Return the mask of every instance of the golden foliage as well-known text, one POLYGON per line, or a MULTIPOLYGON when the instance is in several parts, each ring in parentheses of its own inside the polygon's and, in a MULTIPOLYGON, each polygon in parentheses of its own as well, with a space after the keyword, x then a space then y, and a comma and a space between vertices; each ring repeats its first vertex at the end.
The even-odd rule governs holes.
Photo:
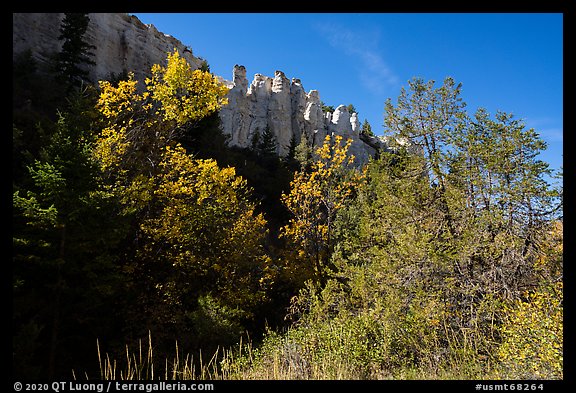
POLYGON ((504 339, 499 351, 499 356, 507 377, 536 379, 563 379, 563 285, 559 281, 553 285, 546 286, 535 291, 526 294, 526 300, 518 300, 505 309, 506 316, 502 331, 504 339))
POLYGON ((118 87, 114 87, 109 81, 100 81, 99 86, 101 91, 97 106, 100 112, 108 119, 114 119, 121 114, 134 111, 133 105, 143 99, 137 92, 137 81, 134 80, 134 74, 130 73, 127 80, 118 81, 118 87))
POLYGON ((126 171, 154 173, 157 164, 161 159, 162 149, 173 142, 182 131, 184 125, 191 124, 215 112, 227 102, 226 96, 228 89, 211 74, 200 70, 193 70, 175 49, 173 54, 168 54, 167 66, 154 65, 152 69, 152 78, 146 80, 146 91, 138 93, 133 73, 129 74, 128 80, 119 82, 117 87, 106 81, 99 82, 101 92, 97 105, 99 111, 108 122, 95 145, 95 156, 100 163, 104 172, 113 172, 116 178, 126 175, 126 171))
POLYGON ((178 51, 174 50, 173 54, 168 54, 168 63, 166 67, 155 64, 152 68, 152 78, 146 80, 147 88, 151 95, 152 99, 160 103, 160 110, 165 121, 174 121, 179 125, 201 118, 217 110, 223 105, 227 104, 226 96, 228 89, 211 74, 200 70, 192 70, 186 60, 179 55, 178 51))
POLYGON ((249 284, 251 277, 245 272, 255 268, 264 270, 269 260, 262 248, 263 239, 266 234, 266 222, 262 214, 255 213, 255 205, 247 199, 248 190, 245 180, 235 174, 235 168, 219 168, 216 162, 211 159, 206 160, 192 159, 180 145, 173 148, 167 146, 160 165, 160 172, 153 181, 157 185, 154 191, 155 205, 159 207, 157 212, 142 222, 141 229, 153 244, 162 244, 159 256, 168 259, 176 267, 181 267, 202 275, 210 271, 217 272, 223 279, 223 287, 232 290, 232 286, 248 291, 241 294, 237 292, 233 296, 248 298, 254 295, 255 283, 249 284))
MULTIPOLYGON (((255 212, 256 205, 248 200, 249 190, 244 179, 236 175, 235 168, 219 168, 216 161, 193 159, 177 141, 184 129, 192 133, 195 122, 213 113, 226 103, 227 88, 208 72, 193 69, 175 49, 167 58, 167 66, 154 65, 151 70, 152 77, 146 80, 146 90, 139 94, 133 74, 116 86, 108 82, 100 82, 101 93, 97 106, 107 123, 97 141, 94 153, 109 181, 109 186, 119 198, 128 213, 137 213, 140 242, 137 257, 146 263, 157 262, 191 274, 195 277, 214 277, 210 285, 217 288, 220 296, 229 300, 229 304, 244 306, 260 297, 259 286, 270 283, 268 264, 271 260, 265 253, 262 246, 267 231, 264 216, 255 212)), ((172 281, 156 285, 172 303, 178 303, 176 292, 186 292, 172 281)))
POLYGON ((335 136, 333 143, 331 136, 327 135, 323 145, 316 150, 317 160, 312 163, 310 172, 301 171, 295 173, 291 186, 290 193, 281 195, 281 200, 293 216, 288 225, 284 226, 281 230, 280 236, 288 239, 295 247, 296 259, 312 265, 312 269, 318 278, 323 277, 326 263, 332 246, 333 226, 337 214, 345 205, 362 180, 364 176, 356 170, 347 168, 354 160, 354 155, 346 155, 352 142, 350 139, 343 145, 341 136, 335 136))

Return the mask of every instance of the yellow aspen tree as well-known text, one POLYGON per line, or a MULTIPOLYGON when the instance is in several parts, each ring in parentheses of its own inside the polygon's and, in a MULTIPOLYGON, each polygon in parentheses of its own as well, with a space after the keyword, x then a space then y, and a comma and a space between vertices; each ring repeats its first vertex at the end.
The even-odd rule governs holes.
POLYGON ((141 228, 149 246, 142 252, 155 255, 167 261, 177 269, 182 269, 197 277, 215 276, 219 278, 212 288, 217 289, 220 297, 226 299, 227 303, 239 306, 254 305, 263 294, 260 290, 261 284, 266 280, 270 260, 263 248, 264 239, 267 233, 266 222, 262 214, 255 212, 256 204, 249 199, 250 190, 243 178, 236 175, 234 167, 220 168, 214 160, 192 159, 181 146, 166 147, 160 166, 159 173, 153 181, 155 185, 154 196, 155 214, 142 221, 141 228))
POLYGON ((220 82, 209 72, 198 70, 193 70, 184 58, 175 50, 172 54, 168 54, 167 66, 163 67, 157 64, 152 66, 152 78, 146 79, 147 89, 153 101, 160 103, 159 111, 163 116, 163 121, 174 121, 178 125, 196 121, 217 110, 228 102, 226 96, 228 88, 220 82))
POLYGON ((172 144, 184 131, 192 129, 196 122, 213 113, 228 102, 226 96, 228 89, 211 74, 200 70, 193 70, 184 58, 176 51, 167 55, 167 66, 153 65, 151 71, 153 77, 146 79, 146 90, 140 94, 132 72, 127 81, 120 81, 117 87, 106 81, 99 82, 101 92, 97 107, 104 118, 106 124, 96 144, 95 155, 100 162, 104 171, 111 171, 115 176, 140 174, 153 175, 161 158, 164 147, 172 144))
POLYGON ((294 258, 300 263, 305 264, 304 268, 310 270, 315 281, 321 284, 325 283, 329 267, 329 262, 334 243, 333 235, 334 231, 334 222, 338 213, 352 197, 355 190, 363 179, 363 175, 357 170, 350 167, 354 160, 355 156, 347 154, 353 140, 347 140, 344 144, 341 136, 332 137, 327 135, 323 145, 316 150, 316 160, 312 163, 310 172, 302 171, 295 173, 289 193, 282 195, 281 200, 293 216, 288 224, 281 228, 280 236, 287 239, 295 253, 294 258))
POLYGON ((167 66, 153 65, 144 91, 140 92, 133 75, 115 86, 108 82, 100 82, 101 95, 97 107, 104 120, 104 127, 96 143, 94 153, 109 187, 123 205, 125 214, 133 217, 134 248, 126 259, 125 270, 130 272, 130 286, 142 299, 142 308, 133 312, 143 317, 143 323, 151 323, 160 331, 168 331, 168 326, 187 326, 190 322, 190 312, 196 308, 199 297, 212 293, 224 305, 250 312, 262 299, 264 286, 269 282, 269 259, 263 248, 267 225, 263 215, 255 212, 256 204, 250 200, 250 192, 245 180, 237 176, 234 168, 220 168, 214 160, 200 160, 187 153, 178 140, 186 133, 191 133, 199 121, 220 109, 226 102, 227 88, 210 73, 192 69, 176 50, 167 56, 167 66))
POLYGON ((166 146, 175 146, 177 139, 186 131, 190 132, 196 122, 216 111, 227 102, 226 96, 228 89, 210 73, 192 69, 185 59, 176 51, 167 54, 167 66, 153 65, 151 69, 152 78, 146 79, 146 89, 142 92, 138 92, 138 83, 134 78, 133 72, 129 74, 128 80, 120 81, 117 86, 107 81, 99 82, 101 93, 96 107, 106 123, 95 145, 94 154, 104 174, 110 180, 110 186, 116 188, 128 210, 137 211, 147 205, 152 197, 153 185, 150 180, 158 173, 158 164, 162 161, 166 146))

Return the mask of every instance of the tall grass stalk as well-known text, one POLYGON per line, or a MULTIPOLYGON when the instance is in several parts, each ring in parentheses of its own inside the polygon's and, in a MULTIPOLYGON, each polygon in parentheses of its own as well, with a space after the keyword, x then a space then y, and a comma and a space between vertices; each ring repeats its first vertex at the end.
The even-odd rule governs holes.
POLYGON ((120 368, 119 363, 114 359, 112 361, 107 353, 103 356, 100 346, 99 340, 97 340, 97 351, 100 370, 100 378, 104 380, 153 380, 157 379, 172 380, 193 380, 198 378, 202 380, 217 379, 226 379, 227 373, 222 373, 218 364, 220 362, 228 362, 233 358, 232 350, 221 350, 219 346, 207 364, 204 364, 202 358, 202 352, 200 351, 198 362, 199 367, 196 369, 196 363, 193 355, 188 354, 182 359, 177 341, 175 344, 175 354, 171 363, 167 357, 164 361, 164 373, 158 374, 155 370, 154 354, 151 336, 149 332, 148 341, 148 346, 145 356, 144 353, 142 340, 139 340, 137 351, 131 353, 128 344, 125 349, 125 364, 120 368))
MULTIPOLYGON (((485 372, 479 364, 474 351, 474 343, 466 341, 463 346, 456 345, 457 341, 451 343, 451 350, 440 364, 432 365, 432 360, 416 365, 406 364, 387 369, 377 364, 372 364, 368 371, 361 371, 357 364, 350 363, 350 359, 343 358, 338 351, 325 353, 320 358, 287 337, 280 337, 269 345, 265 345, 255 350, 250 340, 240 339, 239 344, 231 349, 218 347, 207 363, 203 359, 201 350, 197 360, 191 354, 183 355, 176 341, 174 359, 164 358, 163 373, 155 373, 152 340, 149 333, 147 350, 145 354, 141 339, 136 352, 132 354, 126 345, 126 361, 121 364, 107 354, 103 355, 97 340, 98 359, 100 366, 100 378, 106 380, 153 380, 158 379, 173 380, 283 380, 313 379, 317 380, 400 379, 404 380, 425 379, 477 379, 485 372)), ((449 328, 453 340, 457 340, 456 334, 449 328)))

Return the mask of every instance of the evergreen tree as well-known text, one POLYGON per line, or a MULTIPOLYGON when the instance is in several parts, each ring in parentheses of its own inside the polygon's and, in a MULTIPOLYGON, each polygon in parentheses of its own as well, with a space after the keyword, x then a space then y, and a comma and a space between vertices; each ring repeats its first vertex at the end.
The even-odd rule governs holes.
POLYGON ((296 149, 298 145, 297 141, 296 136, 295 134, 292 134, 288 148, 288 152, 286 156, 284 157, 283 161, 287 167, 288 168, 292 170, 296 170, 299 169, 298 161, 296 159, 296 149))
POLYGON ((57 58, 57 68, 60 75, 66 82, 72 85, 87 79, 88 73, 84 66, 96 64, 92 58, 95 55, 90 51, 96 47, 87 43, 84 38, 90 19, 87 13, 66 13, 61 25, 59 40, 63 40, 62 49, 57 58))
POLYGON ((65 106, 67 97, 65 86, 54 78, 39 72, 39 66, 32 56, 30 50, 13 57, 13 87, 12 91, 13 115, 13 150, 12 165, 15 184, 19 184, 30 176, 26 167, 32 165, 42 147, 47 144, 50 136, 55 131, 58 118, 57 111, 65 106))
POLYGON ((94 99, 77 92, 70 99, 71 105, 66 112, 62 112, 56 130, 29 170, 31 181, 28 187, 17 186, 13 196, 14 214, 14 298, 15 305, 14 324, 16 332, 14 336, 15 360, 19 372, 24 372, 36 364, 39 375, 51 377, 65 376, 72 365, 71 358, 78 362, 90 352, 92 334, 106 336, 115 328, 115 321, 109 317, 120 275, 115 265, 114 249, 123 238, 122 219, 117 219, 118 205, 100 184, 96 165, 91 156, 91 147, 95 134, 92 123, 94 99))
POLYGON ((204 72, 210 73, 210 66, 208 62, 204 59, 203 58, 201 65, 201 67, 199 69, 204 72))
POLYGON ((269 158, 278 156, 277 148, 278 146, 275 134, 271 130, 269 126, 267 125, 262 133, 260 131, 257 127, 254 131, 251 140, 251 149, 258 157, 263 158, 269 158))
POLYGON ((268 157, 277 156, 278 152, 276 151, 278 146, 275 134, 271 130, 269 126, 267 126, 262 134, 261 139, 258 145, 258 151, 261 156, 268 157))
POLYGON ((441 87, 435 88, 433 80, 426 82, 421 78, 414 78, 409 81, 409 92, 402 88, 395 107, 389 98, 385 103, 385 124, 394 137, 405 139, 422 152, 427 161, 427 171, 430 183, 437 188, 439 197, 442 204, 448 230, 452 236, 455 230, 455 221, 450 210, 447 193, 447 175, 449 170, 448 165, 447 146, 450 142, 450 135, 462 128, 466 115, 464 109, 466 105, 460 96, 461 90, 461 84, 456 85, 452 78, 447 77, 441 87))
POLYGON ((258 128, 256 128, 253 133, 252 137, 251 138, 251 150, 254 152, 258 153, 259 148, 261 141, 261 137, 260 132, 258 128))
POLYGON ((217 112, 215 112, 206 116, 183 130, 182 136, 176 139, 188 152, 198 158, 211 158, 216 160, 222 167, 231 166, 235 166, 235 155, 228 143, 230 136, 223 133, 220 124, 220 118, 217 112))
POLYGON ((322 100, 320 103, 321 108, 324 113, 331 112, 332 114, 335 110, 334 106, 330 106, 326 105, 325 104, 322 100))
POLYGON ((374 136, 374 134, 371 128, 371 126, 367 119, 365 119, 362 125, 360 133, 362 135, 370 136, 374 136))
POLYGON ((308 140, 307 136, 304 132, 301 136, 300 143, 296 146, 295 151, 295 159, 299 162, 301 171, 308 171, 312 163, 312 148, 311 144, 308 140))

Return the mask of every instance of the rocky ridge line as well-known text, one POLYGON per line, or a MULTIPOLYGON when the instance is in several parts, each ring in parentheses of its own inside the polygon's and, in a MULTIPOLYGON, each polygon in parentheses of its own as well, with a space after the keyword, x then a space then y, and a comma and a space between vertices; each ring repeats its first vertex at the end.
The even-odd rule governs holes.
MULTIPOLYGON (((381 148, 386 148, 387 144, 385 138, 360 135, 360 125, 356 113, 350 114, 344 105, 339 106, 332 112, 322 112, 319 92, 315 90, 305 91, 299 78, 288 79, 282 71, 276 71, 274 77, 255 74, 253 81, 248 83, 245 67, 237 65, 233 68, 233 81, 217 78, 230 88, 228 96, 229 103, 221 109, 220 115, 223 132, 230 136, 230 145, 248 148, 255 132, 263 132, 268 126, 275 135, 278 143, 278 154, 283 157, 287 154, 292 138, 298 143, 304 134, 314 147, 321 145, 326 135, 340 135, 345 139, 353 139, 350 153, 355 155, 357 165, 363 164, 381 148)), ((93 51, 96 65, 88 67, 89 79, 94 82, 107 79, 126 71, 134 71, 135 78, 142 82, 148 77, 152 64, 166 64, 166 54, 176 49, 189 63, 194 70, 200 68, 204 60, 193 55, 192 50, 176 38, 160 32, 152 25, 143 24, 137 17, 122 13, 89 13, 90 21, 86 34, 86 41, 96 47, 93 51)), ((33 58, 40 64, 47 64, 53 56, 61 50, 62 42, 58 40, 60 23, 65 16, 61 13, 13 13, 13 57, 30 49, 33 58)))
POLYGON ((381 148, 386 148, 385 138, 360 136, 360 123, 356 113, 350 114, 346 106, 340 105, 332 112, 323 112, 319 92, 315 90, 305 91, 300 79, 294 78, 289 80, 282 71, 276 71, 273 78, 259 74, 255 74, 253 81, 248 85, 245 66, 235 65, 233 69, 233 81, 224 81, 230 89, 228 96, 229 103, 220 110, 220 116, 223 131, 231 137, 230 144, 241 147, 249 147, 254 133, 262 133, 267 126, 275 134, 278 144, 278 155, 283 156, 287 155, 292 138, 299 144, 303 134, 313 146, 320 146, 327 135, 341 135, 345 140, 349 138, 353 140, 349 153, 355 155, 357 164, 363 164, 381 148))

